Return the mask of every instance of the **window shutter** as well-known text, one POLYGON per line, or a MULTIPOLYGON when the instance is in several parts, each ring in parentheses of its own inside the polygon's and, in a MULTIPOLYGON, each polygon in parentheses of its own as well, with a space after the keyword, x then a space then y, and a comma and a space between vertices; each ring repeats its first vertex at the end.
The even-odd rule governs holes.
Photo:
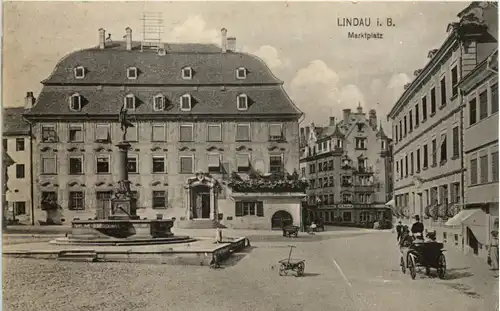
POLYGON ((108 140, 108 127, 106 126, 97 126, 96 129, 96 140, 108 140))
POLYGON ((270 136, 275 137, 280 137, 282 134, 282 129, 280 124, 271 124, 270 127, 270 136))
POLYGON ((220 155, 218 154, 212 154, 208 155, 208 167, 220 167, 220 155))
POLYGON ((236 202, 235 205, 235 215, 236 217, 240 217, 243 216, 243 206, 242 202, 236 202))
POLYGON ((245 154, 240 154, 242 155, 237 155, 237 167, 249 167, 249 156, 245 154))
POLYGON ((256 205, 257 205, 257 216, 262 217, 264 216, 263 203, 262 201, 258 201, 256 205))
POLYGON ((153 130, 152 136, 152 140, 155 141, 165 141, 165 126, 163 125, 153 125, 152 132, 153 130))

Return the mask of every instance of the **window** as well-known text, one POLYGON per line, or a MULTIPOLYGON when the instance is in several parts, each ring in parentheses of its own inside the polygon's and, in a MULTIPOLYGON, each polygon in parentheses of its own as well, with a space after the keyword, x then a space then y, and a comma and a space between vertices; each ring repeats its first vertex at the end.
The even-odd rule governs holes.
POLYGON ((193 140, 193 124, 181 124, 180 127, 180 141, 183 142, 192 142, 193 140))
POLYGON ((241 67, 237 69, 236 74, 237 78, 240 79, 245 79, 247 75, 247 70, 245 68, 241 67))
POLYGON ((323 167, 322 163, 318 163, 318 172, 322 172, 323 171, 323 167))
POLYGON ((26 202, 14 202, 14 212, 16 216, 23 215, 27 214, 26 213, 26 202))
POLYGON ((128 129, 126 135, 126 140, 130 142, 134 142, 138 141, 138 124, 136 123, 137 124, 133 124, 133 126, 129 128, 128 129))
POLYGON ((57 193, 53 191, 42 191, 41 194, 41 204, 42 206, 47 205, 56 205, 58 204, 58 200, 57 193))
POLYGON ((23 138, 16 138, 16 151, 24 151, 25 149, 25 139, 23 138))
POLYGON ((425 121, 427 118, 427 98, 425 95, 422 99, 422 121, 425 121))
POLYGON ((166 141, 166 126, 167 125, 158 123, 152 125, 152 141, 155 142, 162 142, 166 141))
POLYGON ((447 101, 447 97, 446 82, 446 77, 443 77, 440 82, 441 100, 441 106, 442 106, 446 105, 447 101))
POLYGON ((4 151, 8 151, 8 140, 4 138, 3 141, 3 147, 4 151))
POLYGON ((400 159, 400 179, 402 179, 404 174, 403 165, 403 159, 400 159))
POLYGON ((334 162, 333 160, 329 160, 328 163, 328 170, 334 170, 334 162))
POLYGON ((110 136, 110 124, 96 124, 96 131, 95 133, 96 137, 96 141, 101 142, 105 142, 110 141, 111 137, 110 136))
POLYGON ((334 177, 332 176, 329 177, 329 182, 328 186, 330 187, 334 187, 334 177))
POLYGON ((131 67, 127 68, 127 78, 130 79, 136 79, 138 75, 138 71, 136 67, 131 67))
POLYGON ((452 96, 456 96, 458 93, 458 69, 456 65, 455 67, 453 67, 451 71, 452 87, 452 96))
POLYGON ((56 129, 55 125, 42 125, 42 142, 56 142, 57 140, 56 129))
POLYGON ((110 156, 108 155, 98 155, 97 158, 96 168, 97 174, 103 174, 110 173, 110 156))
POLYGON ((278 124, 269 124, 269 140, 274 141, 278 141, 282 140, 283 136, 282 129, 282 124, 278 124))
POLYGON ((81 125, 74 125, 70 124, 69 127, 69 142, 83 142, 84 138, 83 137, 83 126, 81 125))
POLYGON ((414 173, 414 154, 415 153, 411 152, 410 157, 410 175, 413 175, 414 173))
POLYGON ((406 137, 407 133, 407 116, 404 116, 404 137, 406 137))
POLYGON ((23 164, 16 164, 16 178, 19 179, 24 179, 25 177, 25 165, 23 164))
POLYGON ((447 160, 447 139, 446 134, 442 134, 441 136, 440 157, 440 164, 442 165, 444 161, 445 163, 447 160))
POLYGON ((137 173, 139 172, 138 167, 138 156, 136 155, 128 155, 127 162, 127 169, 128 173, 137 173))
POLYGON ((357 123, 357 126, 358 132, 363 132, 364 124, 365 123, 357 123))
POLYGON ((261 201, 239 201, 235 202, 235 217, 250 216, 254 216, 263 217, 264 215, 263 202, 261 201))
POLYGON ((488 160, 488 156, 486 155, 480 157, 480 182, 483 183, 487 183, 488 181, 488 173, 489 169, 488 160))
POLYGON ((436 112, 436 92, 435 87, 431 89, 430 97, 431 105, 431 116, 433 116, 436 112))
POLYGON ((192 68, 188 67, 186 67, 182 69, 182 78, 185 79, 192 79, 192 68))
POLYGON ((72 175, 79 175, 83 174, 83 156, 70 156, 69 161, 69 174, 72 175))
POLYGON ((459 203, 460 199, 460 183, 453 183, 452 182, 450 191, 451 197, 451 203, 459 203))
MULTIPOLYGON (((152 156, 152 172, 155 173, 165 173, 166 171, 166 157, 162 155, 154 156, 156 155, 152 156)), ((189 159, 192 159, 190 156, 189 159)), ((182 162, 182 158, 181 157, 181 162, 182 162)), ((181 164, 181 169, 182 167, 182 163, 181 164)))
POLYGON ((78 94, 74 94, 70 96, 70 110, 75 111, 79 111, 82 109, 82 105, 81 96, 78 94))
POLYGON ((478 182, 478 173, 477 168, 478 170, 477 163, 477 159, 472 159, 470 162, 470 179, 471 185, 476 185, 478 182))
POLYGON ((395 143, 399 142, 398 141, 398 127, 396 124, 394 127, 394 131, 395 143))
POLYGON ((407 177, 409 173, 408 166, 408 155, 405 155, 405 177, 407 177))
POLYGON ((415 106, 414 112, 415 110, 415 128, 419 126, 419 106, 417 103, 415 106))
POLYGON ((237 154, 237 171, 240 172, 247 172, 250 168, 250 163, 249 154, 237 154))
POLYGON ((182 96, 181 96, 180 100, 181 108, 180 106, 181 111, 189 111, 192 109, 191 96, 192 95, 186 94, 182 96))
POLYGON ((250 124, 237 124, 236 129, 236 141, 250 141, 250 124))
POLYGON ((436 139, 433 139, 431 143, 432 151, 432 165, 433 167, 437 165, 437 143, 436 139))
POLYGON ((402 120, 400 120, 399 123, 399 140, 401 141, 403 137, 403 131, 402 124, 402 120))
POLYGON ((194 157, 192 156, 181 156, 180 159, 180 173, 184 173, 182 174, 189 173, 193 173, 194 169, 194 157))
POLYGON ((125 96, 124 101, 124 105, 125 109, 130 110, 135 110, 136 105, 135 104, 135 96, 133 94, 129 94, 125 96))
POLYGON ((43 157, 42 160, 42 174, 57 174, 57 170, 56 157, 54 156, 52 157, 43 157))
POLYGON ((84 210, 85 208, 84 200, 85 196, 84 197, 84 192, 80 191, 70 191, 69 194, 69 202, 68 209, 73 210, 84 210))
POLYGON ((168 199, 167 192, 165 191, 153 191, 152 194, 152 208, 155 209, 166 209, 168 205, 168 199))
POLYGON ((396 161, 395 166, 395 170, 398 175, 399 175, 399 161, 396 161))
POLYGON ((452 157, 456 159, 459 155, 459 127, 457 126, 455 127, 454 127, 452 131, 453 149, 452 157))
POLYGON ((477 102, 476 97, 469 102, 469 125, 472 125, 476 123, 477 121, 477 102))
POLYGON ((165 96, 164 96, 160 94, 158 95, 156 95, 153 99, 153 107, 154 111, 164 111, 165 109, 165 96))
POLYGON ((365 138, 355 138, 356 140, 356 149, 366 149, 365 140, 365 138))
POLYGON ((314 164, 310 164, 309 167, 309 172, 311 173, 315 173, 315 169, 316 165, 314 164))
POLYGON ((498 168, 499 160, 498 155, 498 151, 491 153, 492 169, 492 181, 497 182, 498 182, 499 174, 498 168))
POLYGON ((416 172, 419 173, 421 169, 421 150, 419 147, 416 152, 416 172))
POLYGON ((208 166, 208 172, 213 173, 220 173, 221 171, 221 164, 220 166, 221 160, 221 155, 219 154, 208 154, 208 160, 207 158, 208 166))
POLYGON ((218 142, 222 141, 222 137, 221 124, 209 124, 208 127, 208 139, 206 140, 211 141, 218 142))
POLYGON ((485 90, 479 94, 479 120, 481 120, 485 119, 488 115, 488 105, 487 94, 487 90, 485 90))
POLYGON ((237 106, 238 110, 247 110, 248 108, 248 99, 247 95, 243 94, 237 97, 237 106))
POLYGON ((270 173, 277 174, 282 173, 284 169, 283 166, 283 160, 282 155, 270 155, 270 173))
POLYGON ((76 79, 83 79, 85 76, 85 68, 82 66, 76 66, 78 67, 74 68, 74 75, 76 79))
POLYGON ((347 193, 343 193, 345 194, 342 194, 342 203, 347 204, 348 204, 352 203, 351 194, 347 193))
POLYGON ((413 128, 413 119, 412 110, 410 110, 408 115, 409 123, 409 132, 412 132, 413 128))
POLYGON ((491 86, 491 112, 492 114, 498 112, 499 99, 498 96, 498 83, 496 83, 491 86))

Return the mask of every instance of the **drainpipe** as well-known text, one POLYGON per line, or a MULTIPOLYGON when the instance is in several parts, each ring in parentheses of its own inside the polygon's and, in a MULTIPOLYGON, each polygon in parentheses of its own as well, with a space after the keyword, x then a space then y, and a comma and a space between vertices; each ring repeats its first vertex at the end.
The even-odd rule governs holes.
POLYGON ((28 122, 29 126, 30 149, 30 192, 31 202, 30 206, 31 212, 31 225, 35 226, 35 216, 34 197, 34 187, 33 183, 34 179, 34 175, 33 171, 34 167, 33 144, 33 125, 31 121, 25 118, 26 122, 28 122))
MULTIPOLYGON (((459 86, 458 91, 458 99, 460 110, 459 136, 460 138, 460 158, 462 170, 460 175, 461 183, 461 198, 460 203, 463 209, 465 206, 465 175, 466 169, 464 155, 464 126, 465 122, 464 118, 465 100, 464 92, 459 86)), ((459 49, 460 53, 459 57, 460 79, 462 79, 463 67, 463 59, 462 52, 463 44, 461 44, 459 49)), ((462 242, 463 240, 465 229, 463 224, 461 224, 461 230, 462 242)), ((464 242, 460 243, 460 239, 459 242, 463 252, 465 249, 464 242)))

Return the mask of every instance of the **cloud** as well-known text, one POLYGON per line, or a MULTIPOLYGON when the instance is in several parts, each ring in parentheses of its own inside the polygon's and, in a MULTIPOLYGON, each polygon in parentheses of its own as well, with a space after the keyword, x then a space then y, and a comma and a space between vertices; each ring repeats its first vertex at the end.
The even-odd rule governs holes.
POLYGON ((363 94, 355 84, 342 85, 339 75, 333 70, 322 60, 313 60, 308 66, 298 70, 290 85, 290 95, 299 108, 306 114, 306 123, 314 122, 319 125, 327 123, 330 116, 341 117, 342 109, 347 108, 355 109, 360 102, 363 107, 365 104, 365 99, 363 94))
POLYGON ((211 29, 207 28, 206 22, 202 17, 197 15, 189 17, 185 22, 178 26, 174 27, 168 36, 167 41, 171 42, 184 43, 219 43, 220 39, 220 32, 213 28, 211 29))
POLYGON ((264 45, 259 48, 259 49, 252 53, 260 58, 272 69, 289 66, 289 61, 285 59, 284 60, 280 59, 279 54, 276 48, 268 45, 264 45))

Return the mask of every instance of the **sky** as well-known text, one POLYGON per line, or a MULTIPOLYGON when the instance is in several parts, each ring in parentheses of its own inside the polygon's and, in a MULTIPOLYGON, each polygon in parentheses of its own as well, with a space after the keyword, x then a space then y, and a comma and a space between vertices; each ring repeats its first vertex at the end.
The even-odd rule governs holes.
POLYGON ((414 70, 425 67, 428 51, 439 47, 446 37, 446 25, 457 20, 456 15, 469 4, 465 2, 295 2, 142 2, 4 2, 3 7, 3 103, 4 107, 23 106, 25 93, 32 90, 38 96, 42 86, 40 81, 48 77, 60 59, 73 51, 98 45, 98 29, 102 27, 116 40, 122 40, 126 27, 132 27, 134 40, 141 40, 141 12, 158 12, 162 14, 164 27, 162 36, 165 42, 195 42, 220 44, 220 28, 228 28, 228 36, 235 36, 238 51, 253 53, 264 60, 276 76, 284 82, 284 88, 295 103, 306 115, 303 125, 313 122, 318 126, 327 124, 330 116, 341 118, 344 107, 355 110, 359 103, 365 111, 376 108, 378 119, 382 120, 387 134, 391 132, 385 123, 387 114, 402 93, 404 85, 412 80, 414 70), (371 27, 339 27, 337 18, 371 18, 371 27), (383 39, 364 40, 348 38, 348 31, 383 33, 383 39), (395 25, 391 27, 376 27, 376 18, 385 21, 389 16, 395 25))

